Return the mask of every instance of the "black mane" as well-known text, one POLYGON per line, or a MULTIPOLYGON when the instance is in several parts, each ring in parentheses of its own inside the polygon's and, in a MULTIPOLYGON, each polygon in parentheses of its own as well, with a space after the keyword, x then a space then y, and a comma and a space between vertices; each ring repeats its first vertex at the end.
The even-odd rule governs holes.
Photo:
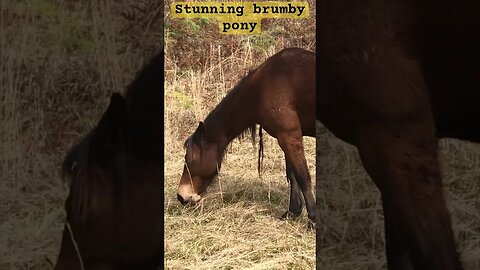
MULTIPOLYGON (((243 76, 240 80, 227 94, 215 108, 209 113, 205 119, 205 122, 216 114, 220 111, 226 106, 230 106, 231 100, 238 95, 243 88, 242 85, 258 71, 260 67, 256 68, 251 70, 250 69, 247 75, 243 76)), ((232 142, 236 139, 241 140, 250 135, 252 144, 256 149, 256 139, 257 127, 256 123, 253 123, 250 125, 232 140, 227 146, 231 146, 232 142)), ((259 136, 258 163, 258 168, 259 175, 261 172, 261 168, 263 160, 263 137, 262 128, 260 125, 258 131, 259 136)), ((226 150, 217 154, 222 157, 218 162, 222 163, 226 157, 227 152, 226 150)), ((184 142, 184 147, 187 147, 187 142, 192 141, 193 134, 184 142)), ((199 144, 200 153, 202 154, 203 150, 199 144)))

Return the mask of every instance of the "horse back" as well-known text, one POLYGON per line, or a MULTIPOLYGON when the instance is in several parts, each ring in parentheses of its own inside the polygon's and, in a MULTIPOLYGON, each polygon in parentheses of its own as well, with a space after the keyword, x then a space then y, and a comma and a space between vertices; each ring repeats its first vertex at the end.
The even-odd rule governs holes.
POLYGON ((259 105, 259 116, 258 123, 270 134, 274 137, 276 132, 272 122, 277 122, 288 116, 292 118, 288 122, 292 124, 300 124, 304 136, 315 136, 315 90, 316 86, 315 71, 315 53, 299 48, 289 48, 281 51, 270 58, 262 65, 258 68, 252 78, 254 85, 253 89, 256 89, 259 105))

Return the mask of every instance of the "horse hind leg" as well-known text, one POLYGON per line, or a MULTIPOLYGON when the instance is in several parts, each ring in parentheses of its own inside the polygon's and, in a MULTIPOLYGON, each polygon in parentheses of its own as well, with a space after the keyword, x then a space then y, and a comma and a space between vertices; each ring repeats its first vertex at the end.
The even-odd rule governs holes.
POLYGON ((296 218, 300 216, 302 212, 302 204, 301 193, 296 179, 295 178, 295 174, 291 164, 287 161, 287 157, 285 157, 286 165, 286 176, 290 186, 290 192, 289 207, 287 211, 279 218, 283 220, 290 218, 296 218))
POLYGON ((450 218, 443 196, 443 190, 437 156, 438 142, 434 135, 433 124, 430 117, 421 116, 408 122, 392 123, 387 127, 383 124, 371 124, 359 131, 358 149, 365 168, 381 192, 385 215, 387 260, 389 270, 442 270, 447 269, 458 270, 462 269, 456 249, 450 218))
POLYGON ((315 227, 316 219, 316 211, 315 200, 312 189, 310 176, 308 170, 307 163, 305 157, 301 129, 298 127, 294 128, 288 129, 277 134, 277 139, 280 146, 285 153, 286 161, 292 166, 289 166, 293 172, 294 178, 300 189, 303 194, 307 210, 309 221, 308 225, 311 230, 315 227))

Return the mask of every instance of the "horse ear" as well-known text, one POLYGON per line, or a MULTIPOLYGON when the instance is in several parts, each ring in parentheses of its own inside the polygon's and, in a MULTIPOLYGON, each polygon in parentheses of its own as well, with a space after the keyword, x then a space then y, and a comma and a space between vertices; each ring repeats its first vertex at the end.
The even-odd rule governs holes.
POLYGON ((202 138, 204 136, 205 132, 205 130, 204 123, 200 121, 199 124, 199 125, 194 133, 194 135, 198 138, 202 138))
POLYGON ((199 122, 199 125, 195 131, 192 136, 192 142, 197 145, 200 145, 200 142, 203 137, 205 133, 205 129, 204 124, 203 122, 199 122))
POLYGON ((96 127, 92 136, 92 143, 94 147, 100 150, 111 152, 118 150, 118 145, 125 140, 127 129, 127 105, 125 99, 118 93, 113 93, 110 99, 109 105, 96 127))

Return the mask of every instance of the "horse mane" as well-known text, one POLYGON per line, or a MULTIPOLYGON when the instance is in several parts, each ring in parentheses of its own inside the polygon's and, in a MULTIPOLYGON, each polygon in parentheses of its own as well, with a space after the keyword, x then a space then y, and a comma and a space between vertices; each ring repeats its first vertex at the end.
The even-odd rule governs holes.
MULTIPOLYGON (((209 113, 205 119, 205 121, 215 114, 225 106, 229 106, 230 100, 237 96, 241 90, 244 83, 248 79, 259 70, 261 66, 257 67, 257 68, 250 70, 247 75, 243 76, 240 80, 227 94, 215 108, 209 113)), ((238 135, 234 139, 228 143, 227 148, 232 145, 232 143, 235 139, 242 140, 249 135, 251 138, 252 144, 256 149, 256 141, 257 125, 254 123, 250 125, 238 135)), ((259 138, 259 145, 258 154, 257 169, 260 176, 261 170, 263 163, 263 155, 264 151, 262 127, 260 125, 258 130, 259 138)), ((218 154, 221 156, 220 163, 222 163, 226 157, 228 152, 226 150, 218 154)), ((202 151, 202 148, 199 149, 202 151)))
MULTIPOLYGON (((143 94, 152 90, 152 88, 158 88, 158 81, 161 81, 163 84, 164 64, 163 65, 164 57, 164 53, 163 48, 160 52, 151 58, 149 62, 145 65, 142 68, 136 75, 134 80, 127 86, 125 94, 125 99, 130 103, 138 98, 143 94)), ((163 94, 162 89, 158 89, 158 94, 163 94)))

